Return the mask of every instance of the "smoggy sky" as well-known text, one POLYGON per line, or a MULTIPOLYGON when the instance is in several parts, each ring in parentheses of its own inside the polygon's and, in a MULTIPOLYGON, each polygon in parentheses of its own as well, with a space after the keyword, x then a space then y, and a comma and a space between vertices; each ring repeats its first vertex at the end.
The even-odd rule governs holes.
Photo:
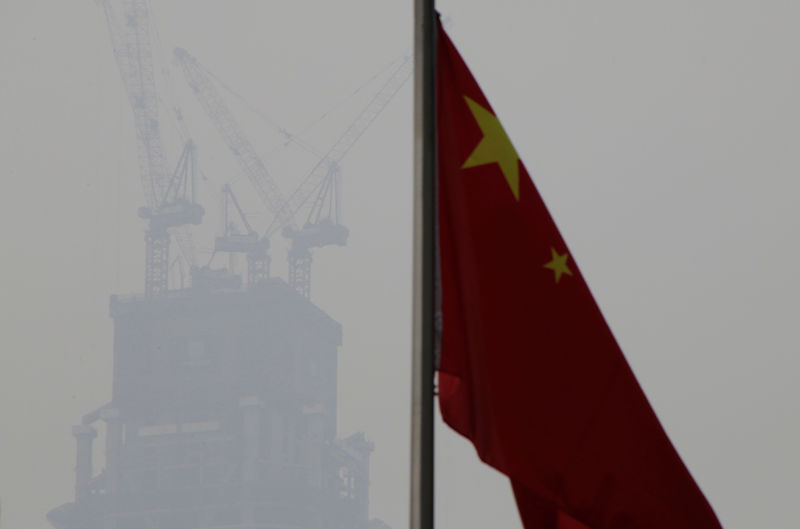
MULTIPOLYGON (((796 27, 800 6, 780 1, 550 2, 442 0, 439 5, 450 33, 508 131, 663 424, 727 529, 792 526, 800 485, 797 309, 800 287, 797 277, 800 175, 800 73, 796 27)), ((89 0, 74 2, 6 0, 0 4, 0 157, 3 263, 0 281, 0 492, 4 528, 48 529, 45 512, 72 498, 74 449, 69 427, 109 399, 112 341, 108 295, 143 290, 143 225, 135 210, 143 204, 131 111, 116 68, 101 7, 89 0)), ((205 224, 194 232, 202 265, 219 226, 219 188, 230 181, 259 228, 268 223, 244 177, 170 60, 173 47, 184 46, 233 90, 223 93, 286 194, 313 165, 314 155, 285 142, 281 127, 324 152, 354 118, 397 59, 412 52, 412 1, 360 0, 286 2, 152 0, 160 44, 157 54, 167 157, 174 164, 181 144, 169 110, 178 105, 199 150, 199 197, 208 212, 205 224)), ((407 526, 411 305, 411 248, 412 88, 409 82, 343 161, 343 218, 351 233, 347 248, 327 247, 314 253, 312 300, 343 324, 344 342, 340 352, 340 435, 363 430, 376 446, 371 465, 371 513, 397 529, 407 526)), ((506 479, 479 463, 471 446, 440 424, 437 430, 437 518, 439 529, 515 528, 520 525, 506 479)), ((275 274, 286 277, 285 250, 277 240, 273 253, 275 274)))

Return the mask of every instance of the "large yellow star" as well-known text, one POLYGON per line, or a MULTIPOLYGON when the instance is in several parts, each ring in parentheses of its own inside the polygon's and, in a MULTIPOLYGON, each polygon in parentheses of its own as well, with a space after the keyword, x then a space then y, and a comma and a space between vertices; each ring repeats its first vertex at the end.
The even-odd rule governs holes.
POLYGON ((543 265, 543 267, 553 270, 555 274, 555 280, 557 284, 560 280, 561 276, 564 274, 572 276, 572 271, 567 266, 566 262, 569 256, 566 252, 561 256, 554 248, 551 248, 551 254, 552 260, 549 262, 543 265))
POLYGON ((488 110, 469 98, 465 96, 466 101, 483 134, 483 137, 472 153, 464 163, 462 168, 468 168, 493 163, 498 163, 516 200, 519 200, 519 158, 512 144, 497 117, 488 110))

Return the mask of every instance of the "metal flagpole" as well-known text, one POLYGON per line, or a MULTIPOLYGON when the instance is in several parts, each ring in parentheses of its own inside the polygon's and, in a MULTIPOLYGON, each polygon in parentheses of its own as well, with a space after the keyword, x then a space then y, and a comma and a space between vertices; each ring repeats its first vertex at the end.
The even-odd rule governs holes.
POLYGON ((414 105, 414 282, 413 312, 412 417, 410 516, 410 529, 433 529, 434 461, 434 347, 435 275, 435 177, 436 163, 434 54, 436 17, 433 0, 415 0, 414 39, 415 43, 414 84, 415 88, 414 105))

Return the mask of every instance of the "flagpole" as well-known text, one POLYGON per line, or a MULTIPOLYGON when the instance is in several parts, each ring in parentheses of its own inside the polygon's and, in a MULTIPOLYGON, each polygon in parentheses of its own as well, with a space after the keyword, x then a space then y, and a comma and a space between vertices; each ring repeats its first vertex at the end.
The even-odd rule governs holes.
POLYGON ((412 391, 410 529, 433 529, 434 505, 434 333, 435 297, 434 292, 435 270, 435 173, 436 165, 434 53, 436 15, 433 0, 415 0, 414 40, 415 44, 414 73, 414 256, 412 391))

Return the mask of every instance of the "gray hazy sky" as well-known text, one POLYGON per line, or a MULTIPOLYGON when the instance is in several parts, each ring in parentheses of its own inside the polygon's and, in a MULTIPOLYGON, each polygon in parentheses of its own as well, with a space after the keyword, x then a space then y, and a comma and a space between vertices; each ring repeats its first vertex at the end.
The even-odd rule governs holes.
MULTIPOLYGON (((690 1, 652 2, 440 1, 451 34, 515 143, 662 422, 727 529, 793 526, 800 489, 800 445, 797 324, 800 283, 797 278, 800 179, 800 79, 798 19, 800 9, 794 2, 690 1)), ((142 205, 130 108, 122 89, 100 8, 94 2, 0 1, 0 158, 3 261, 0 288, 0 484, 4 528, 46 529, 45 511, 72 498, 74 454, 70 426, 109 398, 112 338, 108 295, 142 290, 143 226, 135 212, 142 205)), ((405 88, 344 161, 344 218, 352 233, 348 246, 315 253, 313 299, 345 327, 340 364, 340 433, 364 430, 377 447, 372 460, 372 514, 398 529, 407 525, 411 226, 411 85, 405 88)), ((247 100, 289 131, 299 131, 329 113, 303 137, 321 149, 332 143, 374 87, 353 91, 411 48, 411 0, 271 1, 152 0, 162 45, 160 64, 169 66, 172 47, 182 45, 247 100)), ((438 433, 437 513, 440 529, 520 527, 506 479, 478 463, 471 446, 440 426, 438 433)), ((207 225, 196 233, 200 251, 211 246, 219 186, 232 180, 241 196, 248 186, 175 71, 173 89, 200 148, 201 199, 209 213, 207 225)), ((282 144, 275 126, 233 107, 286 191, 309 168, 310 157, 282 144)), ((168 159, 176 160, 177 140, 168 137, 168 159)), ((275 272, 285 274, 279 247, 275 252, 275 272)))

